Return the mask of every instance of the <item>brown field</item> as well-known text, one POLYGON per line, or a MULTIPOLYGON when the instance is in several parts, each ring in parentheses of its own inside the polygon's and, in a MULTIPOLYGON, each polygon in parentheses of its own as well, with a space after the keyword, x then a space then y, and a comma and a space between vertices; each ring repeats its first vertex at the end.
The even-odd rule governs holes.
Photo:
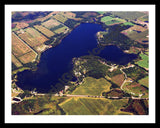
POLYGON ((40 25, 35 25, 34 27, 48 37, 51 37, 55 35, 53 32, 46 28, 40 25))
POLYGON ((28 27, 30 25, 28 23, 22 22, 14 22, 15 25, 16 23, 16 28, 20 29, 23 28, 28 27))
POLYGON ((54 11, 50 13, 44 17, 41 17, 34 20, 37 21, 42 21, 42 22, 47 19, 49 18, 54 14, 60 13, 58 11, 54 11))
POLYGON ((63 23, 67 20, 69 19, 63 15, 57 14, 53 16, 55 19, 63 23))
POLYGON ((12 61, 17 67, 21 67, 23 62, 23 64, 28 63, 34 61, 35 57, 36 59, 37 54, 34 52, 32 50, 29 46, 26 45, 28 44, 26 44, 17 36, 12 32, 12 53, 13 53, 12 57, 12 61))
POLYGON ((28 28, 24 30, 26 30, 26 32, 20 33, 18 36, 22 39, 28 44, 32 47, 33 47, 33 48, 42 44, 46 41, 48 40, 48 39, 36 30, 32 28, 28 28))
POLYGON ((41 34, 36 30, 33 28, 29 27, 24 30, 27 32, 34 38, 41 36, 41 34))
POLYGON ((18 35, 21 39, 22 39, 29 45, 32 47, 34 47, 38 45, 39 43, 37 40, 32 37, 29 33, 25 32, 18 35))
POLYGON ((60 25, 60 22, 57 21, 53 19, 49 19, 51 20, 47 20, 47 21, 42 23, 42 25, 43 25, 49 29, 50 29, 56 26, 60 25))
POLYGON ((29 52, 24 55, 19 57, 19 60, 24 64, 34 61, 35 57, 36 59, 37 54, 35 52, 31 51, 29 52))
POLYGON ((58 13, 68 18, 73 19, 75 18, 76 14, 68 11, 66 12, 62 12, 64 11, 58 13))
POLYGON ((21 56, 26 53, 31 51, 30 47, 29 47, 17 36, 12 32, 12 50, 13 54, 17 57, 21 56))
POLYGON ((124 75, 123 74, 119 74, 117 75, 112 77, 111 80, 113 82, 119 86, 121 86, 122 82, 123 84, 124 79, 124 75))
POLYGON ((148 113, 148 109, 147 111, 148 107, 148 101, 146 100, 133 100, 130 104, 129 106, 128 106, 124 109, 121 111, 130 112, 131 112, 137 115, 147 115, 148 113))
POLYGON ((135 100, 132 105, 135 110, 136 110, 139 115, 144 115, 145 113, 145 111, 143 107, 142 108, 142 104, 139 104, 141 103, 137 100, 135 100))
POLYGON ((137 25, 134 25, 134 26, 122 31, 121 33, 125 34, 126 35, 127 35, 135 31, 139 31, 143 32, 147 30, 147 28, 137 25))
POLYGON ((86 18, 87 17, 92 16, 96 16, 98 14, 94 12, 87 12, 82 16, 86 18))
POLYGON ((22 65, 20 61, 12 54, 12 61, 14 64, 15 65, 17 66, 15 67, 21 67, 22 65))

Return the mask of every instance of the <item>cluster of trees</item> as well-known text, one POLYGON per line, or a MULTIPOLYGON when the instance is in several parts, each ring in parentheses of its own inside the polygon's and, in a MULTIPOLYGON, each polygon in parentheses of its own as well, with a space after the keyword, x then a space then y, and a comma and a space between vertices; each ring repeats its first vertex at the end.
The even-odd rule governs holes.
POLYGON ((105 77, 106 73, 106 71, 108 68, 106 65, 102 64, 98 61, 96 57, 89 55, 91 56, 83 56, 80 61, 84 61, 85 58, 86 61, 82 63, 79 64, 81 65, 74 66, 74 69, 77 68, 81 67, 81 71, 80 69, 81 74, 83 74, 84 76, 88 76, 93 77, 98 79, 102 77, 105 77), (83 73, 83 69, 86 69, 86 73, 85 74, 83 73))
POLYGON ((72 19, 68 19, 68 20, 64 22, 65 25, 72 29, 77 25, 81 23, 80 22, 72 19))
POLYGON ((129 77, 136 81, 138 81, 138 80, 143 78, 149 74, 143 69, 138 66, 133 66, 135 67, 126 68, 128 69, 123 69, 123 70, 127 75, 129 77))

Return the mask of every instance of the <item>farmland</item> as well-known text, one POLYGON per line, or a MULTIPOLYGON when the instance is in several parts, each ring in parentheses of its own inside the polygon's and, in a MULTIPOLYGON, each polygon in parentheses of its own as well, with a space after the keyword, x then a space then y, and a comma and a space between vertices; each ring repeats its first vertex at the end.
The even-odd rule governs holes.
POLYGON ((17 67, 21 67, 22 65, 20 61, 12 54, 12 61, 15 65, 17 67))
POLYGON ((17 57, 21 56, 26 53, 31 51, 31 50, 25 43, 24 44, 22 40, 17 37, 13 32, 12 35, 12 50, 13 54, 17 57))
POLYGON ((58 21, 53 19, 50 19, 46 21, 41 24, 43 25, 47 28, 50 29, 56 26, 60 25, 60 21, 59 23, 58 21))
POLYGON ((68 18, 63 15, 57 14, 52 17, 59 21, 63 23, 67 20, 67 19, 68 18))
POLYGON ((25 64, 30 62, 34 62, 37 55, 35 52, 31 51, 32 52, 29 52, 25 54, 24 55, 19 57, 19 60, 23 63, 25 64))
POLYGON ((139 83, 135 82, 131 83, 127 82, 128 83, 125 83, 124 87, 125 89, 124 90, 128 93, 138 97, 144 97, 144 98, 148 97, 148 90, 139 83))
MULTIPOLYGON (((147 21, 148 21, 148 14, 145 12, 88 12, 83 11, 71 12, 58 11, 56 12, 47 12, 42 16, 38 16, 32 19, 24 19, 29 15, 33 16, 37 13, 31 12, 17 12, 13 12, 14 16, 13 19, 15 20, 12 24, 12 70, 14 80, 12 84, 16 89, 16 80, 21 81, 16 78, 17 77, 21 78, 15 73, 28 69, 35 71, 36 77, 37 81, 32 82, 32 80, 28 81, 35 84, 39 79, 39 74, 44 81, 50 77, 49 73, 53 72, 58 76, 54 71, 54 66, 57 60, 55 60, 53 64, 49 63, 51 59, 58 58, 59 60, 64 58, 53 57, 46 56, 47 60, 44 64, 40 62, 40 57, 42 52, 51 47, 51 51, 56 52, 56 46, 60 44, 63 38, 79 25, 89 23, 90 25, 94 23, 97 24, 97 31, 100 24, 102 28, 94 35, 97 43, 95 46, 100 47, 111 45, 115 45, 123 51, 127 53, 133 53, 137 54, 137 58, 124 65, 122 64, 115 64, 108 60, 100 57, 98 54, 94 55, 88 54, 81 56, 76 56, 69 61, 74 66, 70 69, 75 80, 68 80, 64 82, 60 79, 64 86, 60 89, 56 86, 55 92, 49 93, 48 92, 41 95, 37 90, 37 92, 27 91, 31 94, 22 98, 23 101, 17 104, 12 104, 12 114, 15 115, 21 114, 49 115, 64 115, 62 114, 71 115, 130 115, 134 114, 145 115, 148 113, 148 94, 149 89, 148 64, 149 59, 148 52, 148 33, 149 29, 147 21), (42 64, 43 69, 39 70, 41 66, 37 68, 38 63, 42 64), (53 69, 47 67, 52 64, 53 69), (20 19, 16 18, 19 14, 20 19), (47 78, 45 75, 42 74, 48 74, 47 78), (134 100, 135 97, 139 100, 134 100)), ((54 86, 53 74, 52 79, 49 84, 54 86)), ((18 96, 19 98, 27 92, 21 92, 18 96)), ((93 49, 92 52, 99 52, 98 49, 93 49)), ((76 48, 74 46, 74 50, 70 49, 69 53, 74 51, 76 48)), ((47 50, 46 55, 51 54, 47 50)), ((58 48, 63 48, 64 44, 58 48)), ((89 45, 85 48, 89 50, 89 45)), ((59 73, 59 68, 55 66, 59 73)), ((89 38, 88 43, 92 42, 89 38)), ((64 67, 71 66, 66 64, 64 67)), ((60 61, 60 66, 62 63, 64 61, 60 61)), ((46 83, 43 85, 47 88, 46 83)), ((120 61, 124 61, 123 57, 120 61)), ((88 28, 86 31, 90 31, 88 28)), ((67 43, 67 46, 71 44, 67 43)), ((60 54, 64 54, 62 51, 60 54)), ((35 91, 37 87, 33 90, 35 91)))
POLYGON ((35 25, 34 27, 48 37, 51 37, 55 35, 53 32, 46 28, 40 25, 35 25))
POLYGON ((68 100, 59 104, 61 108, 62 106, 63 111, 65 111, 67 115, 109 115, 126 114, 130 114, 132 113, 127 113, 120 111, 120 108, 125 105, 126 105, 128 101, 127 99, 119 100, 111 101, 113 100, 104 99, 100 99, 84 98, 72 98, 68 100))
POLYGON ((148 58, 149 60, 148 56, 142 53, 141 55, 140 53, 140 57, 143 59, 139 61, 136 63, 141 67, 148 68, 148 58))
POLYGON ((147 75, 146 77, 139 80, 138 82, 144 86, 148 88, 149 88, 149 77, 147 75))
POLYGON ((119 18, 115 18, 108 16, 101 18, 101 22, 103 22, 107 25, 113 25, 119 23, 117 24, 121 23, 126 22, 125 20, 119 18))
POLYGON ((12 55, 12 61, 16 66, 17 67, 21 67, 23 62, 24 65, 25 64, 31 62, 33 62, 37 56, 37 53, 36 53, 26 44, 17 36, 13 33, 12 34, 12 51, 14 55, 12 55), (17 56, 18 60, 16 58, 17 56))
POLYGON ((18 35, 31 46, 34 47, 39 45, 43 43, 47 40, 49 40, 41 34, 36 30, 33 28, 28 28, 24 30, 25 32, 18 35))
POLYGON ((18 36, 22 39, 29 45, 34 49, 36 49, 36 47, 37 47, 44 44, 44 42, 48 40, 48 38, 47 38, 43 35, 33 28, 28 27, 28 28, 25 29, 24 32, 19 33, 18 36))
POLYGON ((120 75, 116 75, 112 77, 111 81, 113 82, 119 86, 121 86, 122 82, 123 84, 124 79, 124 75, 122 74, 118 74, 120 75))
POLYGON ((114 11, 110 12, 112 15, 117 16, 124 19, 133 20, 143 16, 146 15, 144 12, 132 11, 128 12, 130 11, 127 12, 123 11, 114 11))
POLYGON ((62 33, 69 30, 67 26, 63 26, 63 27, 56 29, 54 32, 58 34, 62 33))
POLYGON ((75 95, 75 94, 78 95, 88 95, 86 94, 91 95, 99 95, 99 96, 101 95, 103 91, 109 91, 110 89, 111 84, 106 80, 104 78, 96 79, 91 77, 87 77, 84 79, 84 83, 83 83, 78 87, 74 90, 72 94, 75 95))

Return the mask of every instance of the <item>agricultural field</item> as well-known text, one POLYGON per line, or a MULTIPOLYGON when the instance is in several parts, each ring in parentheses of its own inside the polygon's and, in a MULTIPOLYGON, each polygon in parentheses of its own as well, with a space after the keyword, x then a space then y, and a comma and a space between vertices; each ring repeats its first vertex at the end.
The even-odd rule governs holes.
POLYGON ((71 98, 65 101, 58 105, 63 109, 63 110, 66 114, 67 115, 114 115, 118 114, 122 115, 124 114, 128 115, 132 115, 131 113, 127 112, 128 113, 120 111, 120 108, 127 104, 128 103, 128 99, 114 100, 105 99, 83 98, 71 98))
POLYGON ((121 86, 123 82, 125 77, 124 78, 124 74, 120 74, 113 76, 111 79, 112 82, 119 86, 121 86))
POLYGON ((136 25, 130 22, 125 22, 122 24, 128 26, 126 25, 132 26, 136 25))
POLYGON ((127 22, 123 19, 110 17, 111 16, 106 16, 102 18, 101 17, 101 22, 103 22, 107 25, 113 25, 118 23, 122 23, 127 22))
POLYGON ((120 32, 128 36, 133 33, 138 31, 139 33, 142 32, 146 31, 147 29, 144 27, 137 25, 135 25, 131 27, 125 30, 124 30, 120 32))
POLYGON ((96 17, 97 15, 97 13, 95 12, 87 12, 81 16, 85 18, 92 17, 96 17))
POLYGON ((117 16, 123 19, 132 20, 134 20, 143 16, 147 14, 145 12, 131 11, 130 12, 128 11, 129 12, 123 11, 111 11, 110 13, 115 16, 117 16))
POLYGON ((65 12, 62 11, 57 14, 59 14, 71 19, 75 19, 76 14, 69 11, 65 12))
POLYGON ((63 15, 57 14, 52 17, 54 18, 62 23, 64 23, 68 18, 63 15))
POLYGON ((23 66, 19 60, 12 54, 12 60, 13 64, 17 67, 19 67, 23 66))
POLYGON ((61 23, 56 20, 52 19, 50 19, 42 23, 42 25, 49 29, 54 28, 56 26, 60 25, 61 23))
POLYGON ((141 84, 136 82, 130 83, 131 82, 126 82, 123 87, 123 88, 126 92, 135 96, 143 97, 144 98, 148 98, 148 89, 147 89, 141 85, 141 84))
MULTIPOLYGON (((62 109, 57 105, 62 102, 66 99, 68 98, 62 97, 57 97, 41 96, 29 97, 25 96, 27 97, 20 103, 16 104, 12 104, 12 115, 61 115, 65 114, 62 109)), ((22 95, 20 94, 18 95, 22 97, 22 95)))
POLYGON ((148 88, 149 88, 149 77, 147 75, 146 77, 139 80, 138 82, 142 85, 148 88))
POLYGON ((12 34, 12 51, 14 55, 14 57, 12 54, 12 61, 17 67, 21 67, 22 66, 21 63, 25 64, 31 62, 33 62, 35 59, 37 55, 37 53, 33 52, 33 50, 26 44, 17 36, 13 33, 12 34), (15 58, 16 56, 18 59, 18 60, 15 58))
POLYGON ((84 79, 84 83, 83 83, 72 92, 73 95, 100 95, 98 96, 102 95, 102 92, 107 91, 109 91, 111 86, 111 83, 110 83, 106 80, 104 78, 96 79, 91 77, 87 77, 84 79))
POLYGON ((140 57, 143 59, 137 62, 136 63, 141 67, 148 69, 149 67, 148 63, 149 65, 148 59, 149 61, 149 57, 146 55, 142 53, 141 52, 140 57))
MULTIPOLYGON (((104 12, 100 11, 99 12, 87 11, 78 11, 74 12, 70 11, 56 11, 52 12, 12 12, 12 50, 11 54, 12 58, 12 87, 13 96, 21 97, 22 101, 12 104, 12 115, 134 115, 132 114, 140 115, 144 115, 148 114, 149 82, 148 70, 149 66, 148 63, 149 59, 148 40, 149 27, 148 14, 147 12, 116 12, 108 11, 104 12), (94 34, 99 49, 102 46, 114 45, 121 49, 124 53, 134 53, 138 55, 133 60, 131 56, 128 60, 132 59, 128 64, 124 65, 121 62, 126 61, 125 57, 121 59, 119 63, 112 63, 112 58, 109 59, 101 58, 101 54, 92 55, 88 52, 90 55, 80 56, 72 58, 72 68, 71 70, 76 80, 68 80, 64 83, 61 78, 56 78, 65 86, 60 90, 56 83, 50 86, 56 88, 53 93, 44 92, 44 94, 39 91, 39 87, 34 88, 35 91, 24 90, 23 92, 16 93, 13 89, 24 84, 24 85, 30 86, 39 85, 38 81, 40 76, 41 80, 45 80, 41 84, 46 81, 46 86, 55 82, 53 76, 50 82, 50 73, 54 73, 54 69, 48 67, 51 65, 50 60, 57 59, 54 56, 45 63, 46 68, 40 69, 43 65, 37 68, 37 64, 41 63, 40 57, 42 52, 49 48, 56 51, 56 46, 60 44, 62 39, 68 34, 66 34, 82 23, 96 24, 97 26, 96 30, 99 30, 99 25, 101 25, 100 31, 94 34), (32 79, 26 82, 25 78, 21 79, 21 73, 17 74, 19 72, 30 69, 38 73, 36 81, 32 82, 32 79), (51 69, 51 72, 45 73, 47 69, 51 69)), ((90 44, 87 44, 87 49, 90 49, 90 44)), ((92 52, 100 52, 93 49, 92 52)), ((49 52, 45 55, 49 56, 51 52, 49 52)), ((116 59, 117 59, 116 53, 114 54, 116 59)), ((107 54, 105 58, 109 58, 107 54)), ((113 54, 110 51, 109 54, 113 54)))
POLYGON ((16 22, 12 23, 12 31, 14 31, 25 28, 29 26, 29 24, 24 22, 16 22))
POLYGON ((63 27, 56 29, 54 32, 57 34, 63 33, 68 31, 70 29, 66 26, 63 26, 63 27))
POLYGON ((125 35, 131 39, 136 41, 142 44, 145 44, 145 42, 148 42, 148 31, 146 27, 144 27, 137 25, 135 25, 125 30, 121 31, 121 33, 125 35))
POLYGON ((100 14, 103 14, 107 12, 105 11, 96 11, 100 14))
POLYGON ((138 20, 145 22, 148 22, 149 18, 149 16, 148 15, 144 15, 144 16, 138 18, 138 20))
POLYGON ((49 39, 47 38, 36 30, 33 28, 29 27, 25 29, 24 28, 24 32, 22 32, 19 34, 17 35, 29 45, 34 48, 43 44, 45 44, 43 43, 49 39))
POLYGON ((135 115, 148 115, 148 100, 134 100, 130 101, 130 104, 124 109, 122 110, 125 112, 131 112, 135 115))
POLYGON ((32 51, 30 52, 29 52, 25 54, 24 55, 19 57, 19 60, 24 64, 31 62, 34 62, 37 55, 38 54, 32 51))
POLYGON ((48 37, 51 37, 55 35, 53 32, 46 28, 40 25, 35 25, 34 28, 35 28, 41 32, 48 37))
POLYGON ((15 35, 16 34, 12 32, 12 53, 17 57, 21 56, 26 53, 31 51, 30 47, 27 46, 19 37, 15 35))

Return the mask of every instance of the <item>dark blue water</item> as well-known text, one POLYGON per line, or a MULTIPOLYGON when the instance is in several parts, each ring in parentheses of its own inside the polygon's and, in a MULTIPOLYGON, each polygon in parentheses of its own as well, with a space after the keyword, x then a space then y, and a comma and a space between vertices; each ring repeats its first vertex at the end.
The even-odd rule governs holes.
MULTIPOLYGON (((26 70, 20 73, 18 73, 18 80, 17 84, 20 88, 24 89, 28 89, 30 90, 36 88, 37 88, 37 91, 42 92, 46 92, 51 89, 51 85, 55 86, 54 85, 59 82, 63 74, 72 70, 72 58, 87 55, 89 55, 88 51, 92 51, 95 48, 97 48, 96 33, 99 31, 103 31, 102 26, 98 24, 87 23, 83 23, 75 29, 66 37, 62 40, 61 44, 42 53, 40 62, 37 70, 33 72, 28 70, 26 70)), ((123 53, 118 47, 114 46, 107 46, 98 55, 111 61, 118 64, 126 64, 132 60, 136 58, 136 55, 123 53)))

